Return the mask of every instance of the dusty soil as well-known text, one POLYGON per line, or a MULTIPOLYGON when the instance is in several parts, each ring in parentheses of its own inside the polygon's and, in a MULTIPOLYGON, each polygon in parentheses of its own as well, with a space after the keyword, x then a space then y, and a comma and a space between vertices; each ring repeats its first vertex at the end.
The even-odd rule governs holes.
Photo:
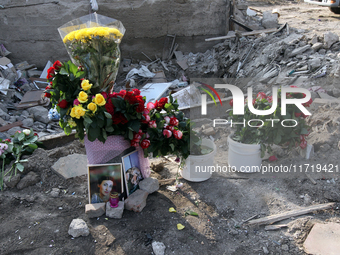
MULTIPOLYGON (((27 169, 38 173, 41 177, 41 182, 22 190, 8 189, 0 193, 0 254, 152 254, 151 239, 166 244, 165 254, 305 254, 302 245, 311 228, 315 222, 340 222, 339 204, 340 200, 339 173, 309 172, 318 184, 314 185, 304 174, 280 176, 256 174, 214 173, 210 179, 201 183, 196 183, 180 180, 184 184, 182 188, 175 192, 168 190, 166 184, 161 186, 158 192, 148 195, 147 205, 140 214, 124 210, 123 219, 108 219, 104 216, 93 219, 88 219, 84 208, 87 201, 87 177, 83 176, 65 180, 50 168, 57 159, 72 153, 85 154, 84 145, 77 141, 68 145, 48 151, 40 149, 29 158, 30 163, 27 169), (314 204, 326 203, 335 202, 334 208, 285 220, 280 222, 289 226, 275 231, 265 231, 264 226, 250 226, 243 222, 252 217, 258 218, 291 210, 314 204), (76 218, 85 219, 90 229, 90 236, 73 238, 68 233, 69 223, 76 218), (50 196, 51 188, 58 188, 62 191, 57 199, 50 196), (187 210, 198 212, 198 217, 184 215, 187 210), (183 224, 186 228, 180 231, 176 227, 177 223, 183 224), (170 207, 176 207, 177 213, 168 212, 170 207)), ((315 110, 310 120, 313 130, 308 141, 315 145, 315 157, 308 161, 299 156, 297 151, 288 152, 283 149, 278 152, 278 160, 275 165, 300 164, 331 164, 340 166, 339 151, 340 129, 339 131, 340 108, 325 106, 315 110)), ((251 5, 261 10, 280 8, 280 23, 288 22, 290 26, 321 34, 326 31, 340 32, 337 26, 339 17, 326 9, 300 3, 288 2, 278 5, 267 2, 251 2, 251 5)), ((151 175, 161 180, 175 177, 178 166, 165 158, 151 159, 154 171, 151 175)), ((217 148, 216 162, 223 164, 227 156, 227 137, 230 132, 229 128, 219 128, 214 136, 217 148)), ((264 164, 269 164, 265 159, 264 164)))

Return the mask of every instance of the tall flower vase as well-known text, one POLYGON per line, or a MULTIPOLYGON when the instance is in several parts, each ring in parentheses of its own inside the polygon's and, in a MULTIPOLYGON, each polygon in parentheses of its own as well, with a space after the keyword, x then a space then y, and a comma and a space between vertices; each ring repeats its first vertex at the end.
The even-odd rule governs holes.
POLYGON ((113 136, 108 136, 107 140, 103 143, 97 140, 93 141, 94 142, 89 141, 87 136, 85 136, 84 141, 88 163, 90 165, 94 164, 117 163, 122 163, 121 158, 127 154, 135 150, 138 150, 138 155, 140 167, 140 170, 144 178, 149 177, 151 172, 150 167, 149 158, 144 158, 144 154, 143 150, 139 147, 140 148, 131 147, 130 142, 125 140, 123 136, 115 135, 111 135, 113 136))

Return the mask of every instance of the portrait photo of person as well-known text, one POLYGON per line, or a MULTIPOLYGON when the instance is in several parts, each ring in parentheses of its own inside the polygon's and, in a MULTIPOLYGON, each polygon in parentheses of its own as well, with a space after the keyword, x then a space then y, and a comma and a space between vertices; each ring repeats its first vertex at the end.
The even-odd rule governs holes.
POLYGON ((125 181, 125 187, 127 195, 130 195, 139 188, 139 182, 144 179, 140 170, 140 166, 139 162, 138 153, 137 151, 134 151, 122 157, 122 158, 124 174, 125 174, 124 183, 125 181))
POLYGON ((103 164, 99 165, 88 165, 89 173, 89 182, 88 180, 89 186, 89 203, 104 203, 109 201, 111 194, 118 193, 120 198, 123 191, 122 165, 122 164, 103 164))

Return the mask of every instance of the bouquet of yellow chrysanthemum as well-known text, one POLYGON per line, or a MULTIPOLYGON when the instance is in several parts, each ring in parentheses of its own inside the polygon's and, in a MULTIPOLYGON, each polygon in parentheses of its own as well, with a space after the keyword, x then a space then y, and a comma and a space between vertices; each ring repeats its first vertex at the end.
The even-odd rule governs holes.
POLYGON ((118 71, 120 60, 120 52, 119 45, 125 32, 125 29, 121 22, 117 20, 93 13, 67 23, 58 29, 64 43, 73 63, 84 68, 86 75, 93 85, 92 90, 96 93, 103 92, 109 92, 113 86, 118 71))

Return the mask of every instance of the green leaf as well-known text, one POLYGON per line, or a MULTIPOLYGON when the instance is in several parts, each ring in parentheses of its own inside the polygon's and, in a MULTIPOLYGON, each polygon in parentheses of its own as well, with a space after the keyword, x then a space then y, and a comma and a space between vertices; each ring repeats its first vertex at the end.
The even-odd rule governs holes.
POLYGON ((33 144, 35 143, 27 145, 32 149, 37 149, 38 148, 37 144, 33 144))
POLYGON ((306 128, 302 128, 300 134, 304 134, 302 135, 308 134, 308 130, 306 128))
POLYGON ((20 134, 19 132, 18 139, 20 141, 21 141, 25 139, 25 135, 22 131, 20 134))
POLYGON ((22 164, 18 163, 16 163, 16 168, 21 172, 23 172, 24 168, 24 166, 22 164))
POLYGON ((108 132, 113 132, 114 130, 115 129, 111 126, 109 126, 104 129, 108 132))
POLYGON ((85 123, 90 124, 94 121, 90 120, 92 119, 88 117, 89 116, 84 115, 84 119, 85 123))
POLYGON ((278 133, 277 132, 274 139, 274 143, 277 144, 279 144, 281 141, 281 135, 278 133))
POLYGON ((174 144, 170 144, 169 146, 171 147, 172 151, 176 150, 175 149, 175 148, 174 144))
POLYGON ((112 119, 112 115, 109 113, 105 111, 104 113, 106 118, 111 119, 112 119))
POLYGON ((133 138, 133 133, 130 129, 128 134, 129 140, 132 140, 133 138))

